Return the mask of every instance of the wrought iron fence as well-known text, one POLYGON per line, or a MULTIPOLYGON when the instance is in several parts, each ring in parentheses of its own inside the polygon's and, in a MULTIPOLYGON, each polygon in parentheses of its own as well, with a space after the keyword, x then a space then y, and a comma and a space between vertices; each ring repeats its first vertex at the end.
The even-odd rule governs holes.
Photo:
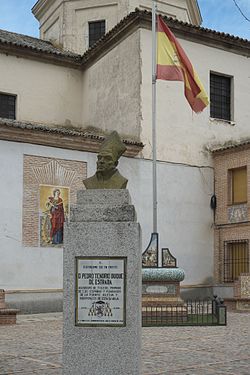
POLYGON ((217 298, 215 295, 214 298, 210 300, 203 300, 187 301, 182 304, 161 306, 148 306, 142 308, 142 327, 157 326, 190 326, 227 325, 227 312, 222 299, 217 298))

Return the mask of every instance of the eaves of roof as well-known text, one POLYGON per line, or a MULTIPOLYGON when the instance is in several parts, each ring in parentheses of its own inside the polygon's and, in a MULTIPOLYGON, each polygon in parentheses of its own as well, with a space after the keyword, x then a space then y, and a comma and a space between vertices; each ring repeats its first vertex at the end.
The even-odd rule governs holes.
POLYGON ((53 45, 51 42, 32 37, 25 35, 15 33, 0 29, 0 53, 12 54, 20 56, 25 56, 44 61, 52 62, 56 63, 60 65, 70 65, 76 67, 81 67, 82 60, 82 56, 62 49, 53 45))
MULTIPOLYGON (((98 152, 100 145, 106 137, 101 134, 83 129, 77 128, 68 128, 34 123, 9 119, 0 118, 0 139, 3 140, 43 145, 47 146, 91 152, 98 152)), ((122 139, 127 149, 124 156, 135 157, 144 147, 143 143, 135 140, 126 139, 122 139)))
POLYGON ((248 148, 250 147, 250 139, 246 139, 238 142, 228 142, 221 146, 215 146, 210 150, 213 154, 217 155, 215 154, 223 153, 229 151, 229 152, 234 151, 239 151, 243 149, 248 148))
MULTIPOLYGON (((50 42, 35 38, 23 35, 0 30, 0 50, 5 53, 29 56, 41 60, 45 60, 62 65, 69 65, 75 68, 85 68, 94 62, 128 35, 132 33, 137 29, 142 28, 151 29, 151 12, 136 9, 122 20, 112 29, 82 55, 63 50, 55 46, 50 42)), ((222 49, 250 57, 250 41, 231 35, 204 28, 170 18, 164 17, 165 21, 174 33, 179 37, 184 38, 199 43, 222 49)))

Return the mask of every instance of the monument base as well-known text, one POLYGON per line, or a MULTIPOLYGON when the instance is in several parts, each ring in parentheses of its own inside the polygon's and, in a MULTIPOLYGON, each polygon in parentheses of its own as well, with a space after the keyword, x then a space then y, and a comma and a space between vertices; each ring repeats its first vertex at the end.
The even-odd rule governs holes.
POLYGON ((65 226, 64 253, 64 317, 63 340, 63 375, 139 375, 141 371, 141 256, 140 229, 139 225, 135 220, 136 216, 127 190, 88 190, 78 192, 77 207, 73 210, 70 223, 65 226))
POLYGON ((182 269, 175 267, 177 268, 142 268, 142 306, 145 307, 149 306, 153 307, 160 306, 172 306, 183 305, 184 303, 180 296, 180 283, 184 278, 184 272, 182 269))
POLYGON ((183 300, 180 298, 180 283, 184 278, 184 272, 181 268, 142 268, 142 317, 144 325, 151 325, 164 323, 175 323, 187 321, 188 312, 183 300))

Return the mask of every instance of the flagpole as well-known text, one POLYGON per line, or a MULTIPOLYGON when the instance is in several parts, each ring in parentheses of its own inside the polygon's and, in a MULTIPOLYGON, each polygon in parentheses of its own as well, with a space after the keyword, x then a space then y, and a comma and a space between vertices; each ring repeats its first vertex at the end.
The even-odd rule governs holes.
POLYGON ((152 149, 153 165, 152 170, 153 176, 153 233, 157 233, 158 230, 157 225, 157 166, 156 161, 157 163, 156 140, 156 51, 157 47, 156 30, 156 12, 157 8, 156 1, 152 0, 152 149))

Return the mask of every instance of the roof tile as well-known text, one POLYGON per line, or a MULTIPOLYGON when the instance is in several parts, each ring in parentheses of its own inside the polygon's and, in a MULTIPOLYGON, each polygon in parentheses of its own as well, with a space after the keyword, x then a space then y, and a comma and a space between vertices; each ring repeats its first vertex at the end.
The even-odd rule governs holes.
POLYGON ((82 58, 81 57, 80 55, 72 52, 61 49, 58 47, 54 46, 51 42, 25 35, 7 31, 5 30, 0 29, 0 43, 14 45, 18 47, 24 47, 38 51, 53 54, 70 57, 78 59, 82 58))

